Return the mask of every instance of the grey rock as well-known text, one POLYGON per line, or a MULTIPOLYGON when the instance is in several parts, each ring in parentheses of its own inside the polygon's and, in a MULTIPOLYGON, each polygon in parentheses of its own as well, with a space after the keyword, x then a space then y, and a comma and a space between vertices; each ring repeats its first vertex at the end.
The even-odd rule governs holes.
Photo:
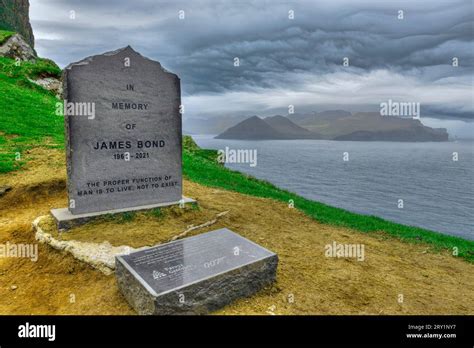
POLYGON ((11 190, 12 188, 12 187, 7 185, 5 186, 0 186, 0 197, 1 197, 11 190))
POLYGON ((116 258, 116 277, 119 288, 129 303, 140 315, 204 314, 217 310, 239 298, 249 296, 275 281, 278 261, 277 255, 227 229, 218 230, 160 245, 116 258))
POLYGON ((27 42, 23 38, 23 37, 18 34, 14 34, 2 45, 0 47, 0 56, 6 57, 14 59, 19 59, 23 61, 35 60, 37 57, 35 52, 27 42))
POLYGON ((62 82, 58 79, 51 77, 45 77, 47 78, 42 78, 35 80, 28 79, 32 82, 50 91, 54 92, 57 96, 61 96, 62 94, 62 82))

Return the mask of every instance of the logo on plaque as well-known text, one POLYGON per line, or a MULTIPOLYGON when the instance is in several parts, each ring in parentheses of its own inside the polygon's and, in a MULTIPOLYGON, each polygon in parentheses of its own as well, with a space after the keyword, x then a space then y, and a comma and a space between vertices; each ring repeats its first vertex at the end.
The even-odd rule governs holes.
POLYGON ((166 274, 155 270, 153 270, 152 275, 154 280, 156 280, 167 276, 166 274))

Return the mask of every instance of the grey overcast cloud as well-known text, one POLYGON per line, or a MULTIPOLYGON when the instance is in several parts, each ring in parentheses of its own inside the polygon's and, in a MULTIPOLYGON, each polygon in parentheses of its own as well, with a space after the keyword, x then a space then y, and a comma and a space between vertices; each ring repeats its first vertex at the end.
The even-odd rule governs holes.
POLYGON ((380 102, 390 100, 421 102, 421 116, 430 118, 432 125, 457 127, 465 130, 465 121, 473 121, 473 73, 474 61, 473 28, 473 0, 389 1, 337 1, 333 0, 280 2, 266 1, 191 1, 121 0, 107 1, 85 0, 33 0, 30 12, 38 54, 53 59, 63 67, 84 57, 130 45, 144 55, 160 61, 162 65, 181 76, 185 117, 206 117, 249 114, 268 115, 287 112, 289 104, 295 105, 295 112, 319 111, 336 108, 357 111, 378 110, 380 102), (453 56, 459 59, 459 67, 452 67, 453 56), (240 58, 240 67, 234 67, 234 57, 240 58), (343 57, 349 58, 349 67, 343 67, 343 57), (404 18, 398 19, 398 10, 403 10, 404 18), (179 10, 184 10, 184 19, 179 18, 179 10), (294 19, 289 18, 290 10, 294 11, 294 19))

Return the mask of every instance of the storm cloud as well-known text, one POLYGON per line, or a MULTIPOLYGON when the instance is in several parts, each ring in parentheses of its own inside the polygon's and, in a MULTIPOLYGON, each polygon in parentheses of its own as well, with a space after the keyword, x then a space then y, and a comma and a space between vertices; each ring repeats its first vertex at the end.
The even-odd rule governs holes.
POLYGON ((330 107, 365 110, 389 99, 420 102, 424 113, 434 117, 473 120, 473 101, 472 88, 474 61, 473 38, 473 5, 471 0, 391 1, 310 1, 276 2, 259 0, 223 1, 175 1, 127 0, 103 1, 81 0, 36 0, 31 2, 31 17, 38 52, 43 56, 50 57, 63 66, 88 56, 130 45, 144 55, 157 60, 181 77, 186 117, 240 114, 267 114, 286 110, 291 103, 297 111, 323 110, 330 107), (458 59, 459 67, 452 66, 454 56, 458 59), (348 58, 350 66, 343 66, 343 58, 348 58), (234 66, 234 58, 239 58, 240 66, 234 66), (399 19, 399 11, 403 11, 403 19, 399 19), (178 17, 184 10, 184 19, 178 17))

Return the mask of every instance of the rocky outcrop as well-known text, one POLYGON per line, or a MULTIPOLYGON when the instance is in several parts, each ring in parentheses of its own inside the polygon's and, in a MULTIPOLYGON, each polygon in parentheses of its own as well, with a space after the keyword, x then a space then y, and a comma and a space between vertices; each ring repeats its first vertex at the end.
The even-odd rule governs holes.
POLYGON ((52 91, 56 96, 60 97, 62 94, 62 84, 61 80, 58 79, 53 77, 45 77, 47 78, 42 78, 35 80, 29 79, 29 81, 38 85, 48 90, 48 91, 52 91))
POLYGON ((32 48, 34 48, 34 37, 32 29, 29 18, 29 0, 0 0, 0 30, 6 30, 13 31, 19 33, 32 48))
POLYGON ((23 38, 23 37, 18 34, 14 34, 2 45, 0 47, 0 56, 7 57, 14 59, 19 59, 23 61, 33 60, 37 58, 36 53, 31 47, 23 38))
MULTIPOLYGON (((0 44, 0 57, 6 57, 17 60, 35 62, 38 58, 35 51, 31 47, 23 38, 21 35, 15 33, 11 36, 2 44, 0 44)), ((60 79, 56 77, 56 75, 50 73, 45 70, 45 71, 39 74, 35 74, 32 79, 27 77, 29 81, 38 85, 49 91, 51 91, 59 98, 62 93, 62 84, 60 79)), ((57 66, 53 62, 42 58, 42 62, 44 63, 49 61, 49 64, 55 67, 57 66)))

